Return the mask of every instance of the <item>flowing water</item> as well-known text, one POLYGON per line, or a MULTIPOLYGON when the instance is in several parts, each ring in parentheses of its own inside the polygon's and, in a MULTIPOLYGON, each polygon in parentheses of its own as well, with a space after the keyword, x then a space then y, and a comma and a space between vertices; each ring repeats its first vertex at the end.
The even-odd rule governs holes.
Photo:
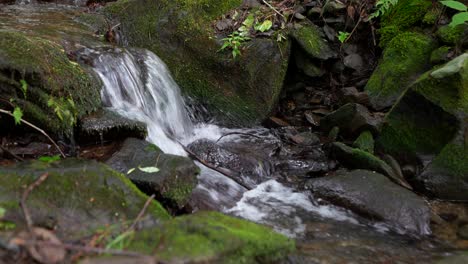
MULTIPOLYGON (((281 140, 264 128, 236 129, 229 129, 193 120, 194 113, 187 107, 179 89, 163 61, 148 50, 118 48, 97 41, 77 23, 72 20, 75 9, 51 7, 29 9, 23 5, 0 9, 0 28, 8 30, 18 30, 35 35, 48 35, 53 41, 57 39, 76 42, 86 39, 84 52, 91 57, 94 70, 102 80, 103 86, 101 96, 104 105, 123 116, 144 122, 148 128, 148 136, 147 140, 159 146, 165 153, 187 156, 181 144, 186 145, 201 139, 216 141, 224 135, 231 134, 219 141, 230 146, 245 145, 251 152, 264 151, 265 145, 273 146, 281 140), (234 132, 255 135, 247 138, 234 132), (58 21, 64 25, 59 28, 58 21)), ((294 263, 346 262, 357 259, 359 263, 392 262, 399 261, 405 263, 423 263, 432 258, 432 254, 428 253, 434 245, 425 241, 415 242, 411 239, 387 232, 386 226, 380 223, 370 223, 344 209, 327 204, 311 196, 279 182, 265 164, 257 166, 242 175, 243 181, 253 188, 248 190, 229 178, 198 163, 201 170, 199 177, 199 184, 193 192, 194 202, 202 208, 216 209, 240 217, 271 226, 280 232, 297 239, 300 253, 287 261, 294 263)))

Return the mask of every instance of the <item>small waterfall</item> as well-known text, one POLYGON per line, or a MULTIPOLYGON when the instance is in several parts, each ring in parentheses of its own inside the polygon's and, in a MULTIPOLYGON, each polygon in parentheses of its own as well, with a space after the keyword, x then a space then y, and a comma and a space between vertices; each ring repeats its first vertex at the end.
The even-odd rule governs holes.
POLYGON ((168 69, 162 60, 154 54, 145 50, 136 50, 132 52, 125 50, 116 49, 100 54, 94 62, 95 69, 104 84, 101 94, 104 105, 126 117, 144 122, 148 127, 148 141, 155 143, 166 153, 185 156, 186 154, 182 147, 175 140, 182 141, 192 134, 194 129, 184 105, 179 88, 172 78, 168 69))

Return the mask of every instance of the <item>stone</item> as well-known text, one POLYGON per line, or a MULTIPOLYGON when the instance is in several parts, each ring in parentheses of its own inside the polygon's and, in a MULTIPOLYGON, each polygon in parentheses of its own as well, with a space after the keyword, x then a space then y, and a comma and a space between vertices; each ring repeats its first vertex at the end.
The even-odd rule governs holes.
POLYGON ((434 50, 431 54, 430 61, 432 65, 435 65, 448 62, 449 60, 449 56, 454 52, 452 52, 452 48, 447 46, 443 46, 434 50))
POLYGON ((319 137, 315 134, 311 132, 304 132, 297 134, 298 135, 291 136, 291 140, 300 145, 310 146, 311 145, 315 145, 319 143, 320 143, 320 141, 319 137))
POLYGON ((353 146, 362 150, 368 152, 372 154, 374 153, 374 139, 372 133, 368 131, 363 131, 359 136, 353 143, 353 146))
POLYGON ((344 144, 340 142, 334 142, 331 145, 330 153, 331 151, 331 156, 337 160, 343 165, 347 168, 352 169, 365 169, 378 172, 386 176, 394 182, 406 188, 413 189, 406 181, 402 176, 397 173, 384 161, 368 152, 362 150, 349 147, 344 144))
POLYGON ((374 118, 368 110, 367 108, 361 105, 353 103, 348 103, 335 111, 327 115, 323 118, 321 120, 320 126, 322 130, 326 132, 335 126, 339 126, 341 133, 352 135, 359 135, 359 133, 365 130, 368 130, 374 133, 377 133, 380 122, 379 118, 374 118))
POLYGON ((382 150, 397 157, 402 156, 410 157, 421 160, 429 159, 423 171, 414 178, 417 184, 429 195, 442 199, 468 201, 468 149, 466 144, 468 136, 467 118, 468 114, 468 54, 464 53, 446 64, 423 74, 418 78, 387 115, 379 138, 377 143, 382 150))
POLYGON ((462 47, 466 45, 468 42, 468 26, 465 24, 460 24, 460 25, 453 27, 446 25, 441 27, 437 30, 436 34, 439 40, 443 43, 453 45, 458 45, 462 47))
POLYGON ((460 226, 457 233, 458 237, 459 237, 463 239, 468 240, 468 224, 467 224, 460 226))
POLYGON ((418 235, 425 235, 430 234, 430 209, 423 198, 395 184, 382 174, 364 170, 355 170, 350 172, 344 171, 338 171, 335 175, 312 179, 306 183, 306 187, 311 190, 314 197, 319 197, 341 206, 352 210, 357 213, 374 220, 385 222, 394 228, 397 232, 406 233, 412 233, 418 235))
POLYGON ((339 90, 340 101, 344 103, 342 104, 350 103, 354 103, 361 104, 366 106, 369 105, 369 97, 367 93, 358 91, 356 87, 345 87, 339 90))
POLYGON ((310 23, 305 23, 300 25, 300 27, 294 30, 291 35, 299 45, 307 54, 310 58, 314 58, 322 60, 326 60, 332 58, 337 58, 337 53, 331 49, 327 41, 323 38, 323 34, 320 32, 318 27, 310 23))
POLYGON ((131 1, 119 1, 107 4, 103 11, 108 18, 120 24, 121 31, 129 46, 149 49, 156 54, 166 63, 183 94, 194 99, 197 104, 202 105, 211 113, 217 123, 228 126, 245 126, 258 125, 272 112, 279 98, 288 66, 290 50, 290 40, 285 40, 281 42, 267 38, 256 38, 246 42, 242 49, 242 54, 234 60, 231 50, 219 51, 226 35, 216 35, 213 28, 214 21, 231 10, 242 5, 243 0, 229 0, 220 2, 216 0, 205 0, 202 5, 196 1, 177 0, 171 1, 129 0, 131 1))
POLYGON ((381 110, 389 107, 393 105, 407 88, 417 77, 420 74, 427 70, 430 65, 429 61, 431 53, 435 45, 433 39, 429 36, 419 33, 408 32, 397 35, 385 48, 382 58, 374 71, 367 84, 364 90, 368 93, 372 107, 377 110, 381 110))
POLYGON ((363 61, 362 57, 358 54, 349 54, 351 55, 347 55, 343 60, 344 65, 347 67, 359 72, 362 70, 363 66, 363 61))
POLYGON ((308 58, 299 52, 295 52, 295 60, 297 68, 305 74, 306 76, 311 77, 320 77, 324 75, 326 73, 322 69, 314 64, 311 59, 308 58))
POLYGON ((149 194, 155 194, 170 206, 176 209, 181 209, 187 204, 191 194, 197 183, 198 168, 189 158, 185 157, 167 154, 163 153, 158 147, 146 141, 133 138, 128 138, 123 144, 120 150, 113 154, 106 162, 110 166, 116 170, 124 174, 142 190, 149 194), (160 170, 156 172, 144 172, 139 168, 155 167, 160 170))
POLYGON ((80 143, 83 144, 88 142, 97 143, 101 143, 104 141, 124 139, 130 137, 144 139, 147 134, 147 127, 143 122, 132 120, 119 115, 119 114, 106 109, 103 109, 85 116, 80 119, 80 123, 78 137, 80 143))

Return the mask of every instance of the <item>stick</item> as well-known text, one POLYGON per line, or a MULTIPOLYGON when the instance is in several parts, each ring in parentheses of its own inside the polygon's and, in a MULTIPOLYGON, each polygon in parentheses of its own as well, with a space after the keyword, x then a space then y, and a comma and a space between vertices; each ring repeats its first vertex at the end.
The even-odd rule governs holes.
POLYGON ((272 9, 272 10, 278 14, 282 17, 285 18, 283 14, 282 14, 276 9, 274 7, 264 0, 262 0, 262 2, 272 9))
POLYGON ((24 161, 24 159, 13 153, 6 148, 0 145, 0 147, 3 151, 7 153, 19 161, 24 161))
MULTIPOLYGON (((43 130, 29 122, 21 118, 21 121, 27 125, 33 128, 48 138, 48 139, 57 149, 60 153, 63 158, 67 157, 66 156, 52 138, 43 130)), ((1 109, 0 108, 0 113, 3 113, 11 116, 14 117, 14 116, 11 112, 1 109)))
POLYGON ((223 135, 219 138, 218 139, 216 142, 217 143, 224 137, 231 135, 235 135, 237 134, 250 136, 255 137, 259 139, 261 139, 261 138, 255 135, 249 133, 241 132, 231 132, 223 135))
POLYGON ((150 205, 151 201, 155 198, 155 194, 153 194, 149 197, 148 198, 143 207, 132 224, 124 233, 129 232, 135 229, 136 224, 139 222, 144 215, 148 206, 150 205))
POLYGON ((228 170, 223 168, 219 168, 198 157, 198 156, 182 144, 181 143, 177 141, 188 154, 194 159, 195 159, 201 163, 205 166, 218 172, 222 174, 231 179, 243 187, 248 190, 249 190, 253 189, 249 187, 242 182, 237 179, 236 178, 233 174, 233 173, 228 170))
POLYGON ((20 203, 21 208, 22 208, 25 219, 27 226, 27 227, 31 234, 34 234, 32 228, 33 227, 33 223, 28 209, 26 205, 26 201, 29 195, 33 190, 47 179, 49 175, 48 173, 44 173, 30 185, 29 185, 23 193, 22 196, 20 203))

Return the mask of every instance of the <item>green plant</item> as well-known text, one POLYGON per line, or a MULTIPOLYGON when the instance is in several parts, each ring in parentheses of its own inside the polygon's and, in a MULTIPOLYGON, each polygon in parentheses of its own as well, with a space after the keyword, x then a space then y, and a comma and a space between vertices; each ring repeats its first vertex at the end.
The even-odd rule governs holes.
POLYGON ((58 98, 51 97, 48 101, 48 106, 52 108, 57 116, 61 121, 65 122, 69 125, 72 126, 76 124, 77 116, 77 112, 75 104, 72 98, 70 97, 66 99, 62 98, 58 98))
POLYGON ((440 1, 441 4, 455 10, 459 11, 458 13, 453 16, 450 24, 448 24, 452 27, 468 22, 468 9, 466 5, 458 1, 455 1, 451 0, 449 1, 440 1))
POLYGON ((341 43, 343 43, 349 38, 350 34, 349 32, 345 32, 339 31, 337 35, 338 39, 341 43))
POLYGON ((38 158, 38 160, 43 162, 50 163, 57 161, 61 159, 59 155, 55 155, 53 156, 42 156, 38 158))
POLYGON ((379 17, 383 15, 388 12, 391 7, 397 4, 399 0, 377 0, 376 4, 375 2, 375 8, 376 6, 377 10, 373 12, 373 13, 369 15, 368 20, 379 17))
POLYGON ((222 39, 224 42, 222 46, 219 51, 222 51, 226 49, 231 49, 232 51, 232 55, 234 59, 238 56, 242 54, 240 50, 242 46, 246 41, 250 40, 250 38, 245 36, 240 35, 239 31, 235 31, 227 37, 222 39))
POLYGON ((27 92, 28 86, 27 82, 23 79, 20 80, 21 88, 21 89, 23 93, 24 98, 26 99, 27 97, 27 92))

